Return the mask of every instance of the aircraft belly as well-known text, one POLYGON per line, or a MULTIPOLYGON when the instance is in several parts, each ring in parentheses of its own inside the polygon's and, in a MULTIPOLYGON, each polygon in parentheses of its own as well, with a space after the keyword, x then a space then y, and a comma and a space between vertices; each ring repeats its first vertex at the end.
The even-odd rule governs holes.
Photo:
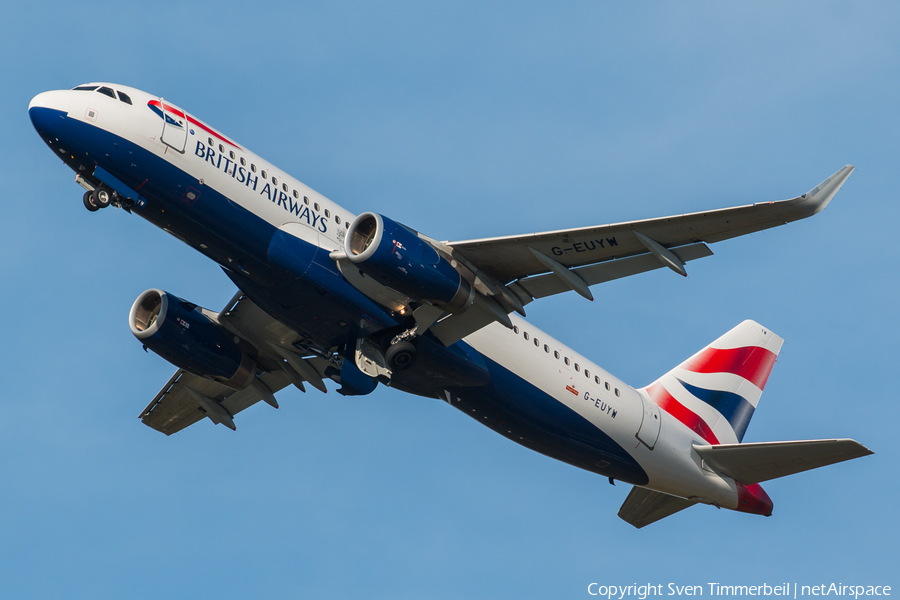
POLYGON ((525 380, 489 358, 484 357, 492 380, 484 387, 447 389, 444 396, 454 406, 478 421, 517 443, 548 456, 592 472, 637 485, 644 485, 649 481, 646 472, 628 452, 605 432, 576 412, 541 389, 525 380))

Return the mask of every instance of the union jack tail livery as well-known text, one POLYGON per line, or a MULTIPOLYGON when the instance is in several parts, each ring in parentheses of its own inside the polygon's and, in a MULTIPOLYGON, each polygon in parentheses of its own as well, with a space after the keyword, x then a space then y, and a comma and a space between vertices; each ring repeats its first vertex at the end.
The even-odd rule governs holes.
POLYGON ((741 442, 758 403, 783 342, 782 338, 752 320, 746 320, 713 342, 647 387, 643 389, 657 405, 691 429, 709 444, 734 443, 741 442))
POLYGON ((774 503, 758 483, 870 454, 869 450, 854 440, 842 439, 741 443, 784 340, 754 321, 746 320, 646 387, 638 390, 644 397, 648 397, 664 412, 699 437, 689 445, 702 470, 731 478, 732 493, 728 499, 711 500, 710 496, 662 493, 649 486, 635 486, 618 513, 622 519, 640 528, 698 503, 714 504, 742 512, 771 516, 774 503))

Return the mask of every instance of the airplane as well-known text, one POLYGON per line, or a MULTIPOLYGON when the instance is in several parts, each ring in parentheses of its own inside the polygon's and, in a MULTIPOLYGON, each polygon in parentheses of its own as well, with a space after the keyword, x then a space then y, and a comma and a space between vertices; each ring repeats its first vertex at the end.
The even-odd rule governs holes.
POLYGON ((661 268, 686 276, 686 263, 712 255, 708 245, 809 217, 824 209, 855 168, 847 165, 805 194, 794 198, 661 218, 520 235, 458 241, 437 241, 378 212, 351 213, 166 99, 127 86, 98 82, 36 95, 29 104, 29 117, 42 140, 75 174, 85 208, 93 212, 112 206, 144 218, 219 264, 238 290, 218 313, 160 289, 148 289, 135 300, 129 315, 130 330, 143 345, 178 369, 139 416, 146 425, 169 436, 205 418, 234 430, 236 414, 261 401, 278 408, 275 394, 291 384, 305 393, 307 384, 326 393, 328 380, 340 385, 338 393, 349 396, 370 394, 378 384, 443 401, 516 443, 568 464, 633 486, 617 515, 638 529, 699 503, 769 517, 774 505, 759 483, 873 453, 852 439, 835 439, 741 443, 784 340, 757 322, 744 321, 647 386, 634 388, 524 320, 526 305, 537 299, 572 291, 592 301, 592 285, 661 268))

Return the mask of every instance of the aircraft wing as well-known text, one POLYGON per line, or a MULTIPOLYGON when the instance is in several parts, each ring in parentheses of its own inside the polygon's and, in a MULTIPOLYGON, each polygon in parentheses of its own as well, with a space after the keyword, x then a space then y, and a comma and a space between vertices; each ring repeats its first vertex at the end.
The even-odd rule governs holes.
POLYGON ((778 226, 814 215, 826 206, 855 168, 848 164, 804 195, 791 199, 681 215, 598 226, 505 237, 443 242, 457 256, 480 272, 509 287, 524 304, 533 299, 573 289, 590 298, 586 286, 666 266, 685 276, 684 262, 713 254, 704 244, 716 242, 778 226))
POLYGON ((273 394, 291 383, 290 377, 281 372, 264 373, 258 379, 268 388, 261 391, 252 387, 238 391, 179 369, 172 377, 140 415, 142 422, 150 427, 167 435, 177 432, 207 417, 217 424, 222 424, 232 429, 236 429, 233 416, 265 398, 266 393, 273 394))
POLYGON ((239 291, 221 313, 208 313, 222 326, 240 338, 244 344, 254 349, 259 372, 250 385, 243 390, 235 390, 214 381, 178 369, 139 416, 144 424, 167 435, 171 435, 207 417, 214 422, 236 430, 233 416, 261 400, 278 409, 274 394, 292 383, 301 391, 305 391, 304 381, 326 393, 323 374, 329 363, 319 357, 307 358, 296 351, 293 344, 300 337, 296 332, 270 316, 239 291))

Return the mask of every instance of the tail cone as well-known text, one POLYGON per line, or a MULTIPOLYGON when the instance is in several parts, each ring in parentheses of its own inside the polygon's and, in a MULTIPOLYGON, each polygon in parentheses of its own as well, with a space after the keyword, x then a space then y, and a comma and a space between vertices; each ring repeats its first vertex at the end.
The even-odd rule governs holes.
POLYGON ((736 481, 738 497, 738 506, 735 510, 742 512, 767 516, 771 516, 773 509, 773 502, 767 494, 759 484, 753 484, 746 486, 736 481))

